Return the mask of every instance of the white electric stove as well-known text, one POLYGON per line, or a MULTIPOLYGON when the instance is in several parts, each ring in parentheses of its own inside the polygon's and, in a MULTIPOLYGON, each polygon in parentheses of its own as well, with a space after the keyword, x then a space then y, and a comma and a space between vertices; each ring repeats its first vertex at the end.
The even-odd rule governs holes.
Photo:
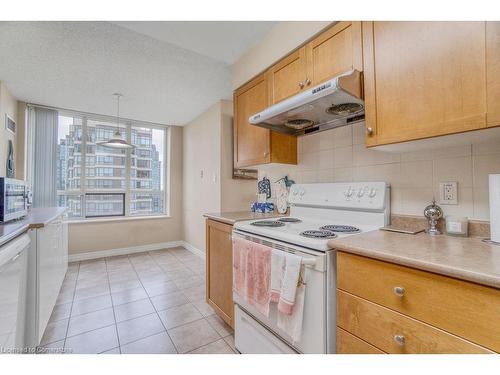
POLYGON ((289 252, 302 256, 305 269, 305 277, 306 289, 301 341, 294 342, 288 334, 277 327, 277 312, 274 305, 268 317, 262 315, 234 293, 233 298, 235 302, 235 343, 238 350, 243 353, 335 353, 335 325, 336 253, 328 244, 331 239, 358 234, 378 229, 390 223, 390 186, 384 182, 357 182, 347 183, 296 184, 291 187, 289 196, 290 216, 282 218, 236 222, 233 228, 233 236, 260 243, 281 251, 289 252))

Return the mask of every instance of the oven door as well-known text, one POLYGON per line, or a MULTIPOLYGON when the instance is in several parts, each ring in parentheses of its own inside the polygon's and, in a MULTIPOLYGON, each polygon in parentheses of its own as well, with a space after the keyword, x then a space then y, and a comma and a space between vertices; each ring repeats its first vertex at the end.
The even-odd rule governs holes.
POLYGON ((233 236, 260 243, 278 250, 294 253, 306 259, 308 264, 304 268, 305 295, 304 302, 304 312, 301 339, 293 344, 291 337, 285 332, 278 328, 277 321, 278 314, 277 304, 271 303, 269 316, 267 317, 260 313, 252 306, 245 302, 237 293, 233 292, 233 297, 238 313, 235 320, 235 338, 236 348, 243 353, 261 353, 267 346, 261 346, 264 342, 276 349, 269 352, 291 353, 290 348, 299 353, 327 353, 328 330, 327 303, 327 254, 308 250, 275 241, 237 230, 233 230, 233 236), (284 347, 278 343, 284 343, 288 346, 287 350, 279 350, 284 347))

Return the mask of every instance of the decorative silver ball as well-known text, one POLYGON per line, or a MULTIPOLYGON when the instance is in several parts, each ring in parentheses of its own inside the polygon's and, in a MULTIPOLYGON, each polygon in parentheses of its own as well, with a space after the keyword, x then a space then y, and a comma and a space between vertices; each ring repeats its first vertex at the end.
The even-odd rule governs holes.
POLYGON ((429 219, 437 220, 441 218, 443 216, 443 212, 441 208, 437 205, 436 206, 435 201, 434 200, 432 204, 425 207, 424 212, 424 216, 429 219))

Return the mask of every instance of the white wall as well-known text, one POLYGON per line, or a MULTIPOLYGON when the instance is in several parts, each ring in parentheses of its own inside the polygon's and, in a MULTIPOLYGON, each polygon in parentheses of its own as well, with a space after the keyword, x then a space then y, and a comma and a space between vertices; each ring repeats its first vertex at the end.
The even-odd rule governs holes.
POLYGON ((226 211, 248 210, 250 202, 254 196, 255 182, 232 179, 232 101, 219 101, 193 121, 183 127, 183 161, 184 181, 183 208, 184 240, 199 250, 205 251, 205 224, 204 213, 226 211))

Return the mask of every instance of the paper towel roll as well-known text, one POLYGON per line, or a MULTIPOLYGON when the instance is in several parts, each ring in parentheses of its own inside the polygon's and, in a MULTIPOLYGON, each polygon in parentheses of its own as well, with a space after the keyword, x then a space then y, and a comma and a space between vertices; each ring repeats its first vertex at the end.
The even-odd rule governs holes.
POLYGON ((500 243, 500 174, 489 174, 489 194, 490 216, 490 222, 491 240, 500 243))

